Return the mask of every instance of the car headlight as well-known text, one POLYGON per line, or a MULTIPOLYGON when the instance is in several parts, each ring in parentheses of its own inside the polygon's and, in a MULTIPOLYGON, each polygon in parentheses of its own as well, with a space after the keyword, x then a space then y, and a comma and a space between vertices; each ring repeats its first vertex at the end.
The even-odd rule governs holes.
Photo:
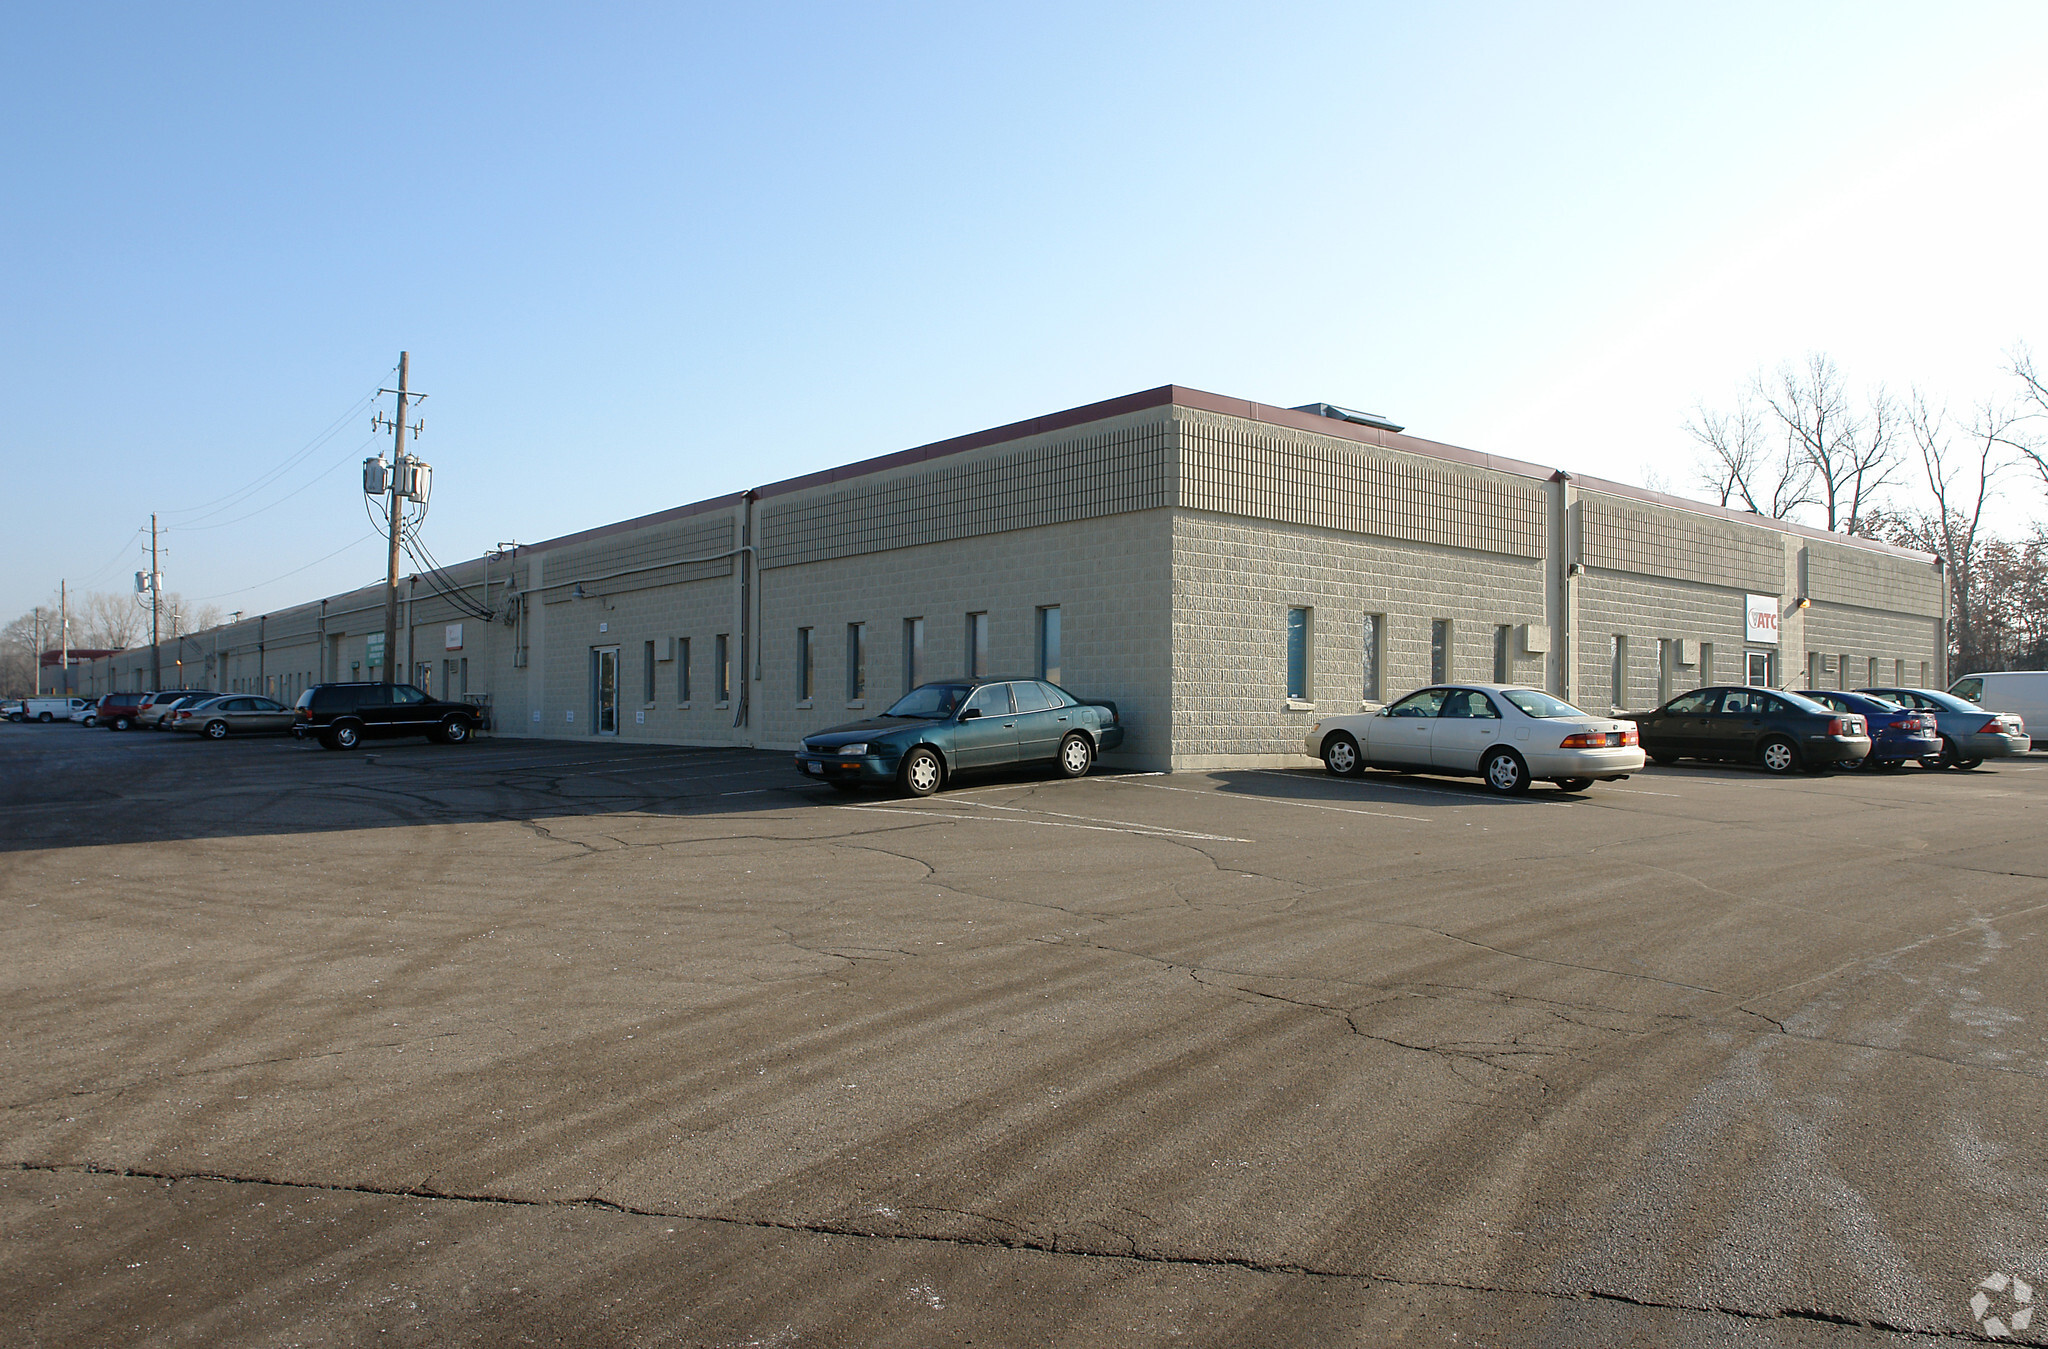
POLYGON ((827 752, 833 754, 849 756, 862 756, 868 752, 869 746, 864 742, 857 742, 848 744, 843 744, 827 752))

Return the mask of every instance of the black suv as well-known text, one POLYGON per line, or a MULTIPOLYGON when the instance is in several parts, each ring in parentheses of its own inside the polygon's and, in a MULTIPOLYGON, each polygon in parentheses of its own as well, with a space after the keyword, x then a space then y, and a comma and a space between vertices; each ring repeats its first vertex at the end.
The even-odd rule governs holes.
POLYGON ((420 735, 449 745, 466 742, 478 726, 478 710, 469 704, 434 700, 413 685, 364 682, 318 684, 305 689, 295 704, 294 737, 316 736, 325 748, 339 750, 355 749, 364 738, 384 738, 420 735))

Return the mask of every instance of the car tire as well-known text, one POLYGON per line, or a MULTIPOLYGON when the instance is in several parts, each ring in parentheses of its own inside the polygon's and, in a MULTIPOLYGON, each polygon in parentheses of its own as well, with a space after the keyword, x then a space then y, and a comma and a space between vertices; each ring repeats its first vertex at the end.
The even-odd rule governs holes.
POLYGON ((1785 775, 1801 768, 1801 757, 1797 746, 1790 740, 1781 736, 1772 736, 1759 745, 1758 761, 1766 771, 1775 775, 1785 775))
POLYGON ((1059 771, 1063 777, 1074 778, 1084 777, 1093 765, 1095 754, 1093 743, 1084 734, 1070 733, 1061 741, 1057 756, 1059 771))
POLYGON ((938 790, 944 779, 944 766, 938 755, 931 749, 919 746, 910 751, 905 757, 899 772, 900 783, 907 793, 916 797, 926 797, 938 790))
POLYGON ((437 737, 442 744, 458 745, 466 742, 470 736, 469 724, 460 717, 449 717, 439 729, 437 737))
POLYGON ((1564 778, 1554 780, 1554 785, 1561 791, 1569 793, 1579 793, 1590 789, 1594 782, 1592 778, 1578 777, 1580 778, 1564 778))
POLYGON ((1322 759, 1327 771, 1334 776, 1345 777, 1357 776, 1363 769, 1363 759, 1356 741, 1349 733, 1337 732, 1326 738, 1322 746, 1322 759))
POLYGON ((1481 765, 1482 778, 1488 788, 1498 794, 1506 796, 1522 795, 1529 790, 1530 782, 1527 768, 1519 756, 1512 751, 1504 748, 1493 751, 1481 765))
POLYGON ((51 723, 54 719, 52 714, 48 712, 43 712, 38 718, 39 722, 46 724, 51 723))
POLYGON ((204 728, 204 733, 209 739, 218 740, 225 739, 229 733, 229 728, 226 722, 217 719, 208 722, 204 728))
POLYGON ((126 731, 130 729, 132 724, 131 720, 127 717, 118 715, 111 725, 111 729, 115 731, 126 731))
POLYGON ((353 750, 359 747, 361 739, 361 728, 353 724, 341 723, 331 728, 323 743, 333 742, 327 747, 339 750, 353 750))

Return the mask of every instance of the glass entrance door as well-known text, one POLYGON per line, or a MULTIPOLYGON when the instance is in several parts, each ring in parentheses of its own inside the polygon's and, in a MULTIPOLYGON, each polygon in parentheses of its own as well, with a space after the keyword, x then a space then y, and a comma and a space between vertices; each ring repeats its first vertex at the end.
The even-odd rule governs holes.
POLYGON ((618 731, 618 680, 620 647, 593 648, 593 724, 595 733, 602 735, 616 735, 618 731))
POLYGON ((1754 687, 1768 687, 1771 683, 1771 668, 1770 652, 1752 650, 1747 653, 1747 684, 1754 687))

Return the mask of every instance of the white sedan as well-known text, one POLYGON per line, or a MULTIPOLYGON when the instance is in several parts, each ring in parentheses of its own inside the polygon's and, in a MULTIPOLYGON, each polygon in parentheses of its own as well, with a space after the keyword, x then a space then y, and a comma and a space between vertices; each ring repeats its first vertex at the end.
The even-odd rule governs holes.
POLYGON ((1532 780, 1548 780, 1567 792, 1584 791, 1596 781, 1618 781, 1643 768, 1645 761, 1634 722, 1597 717, 1540 690, 1510 685, 1432 685, 1379 710, 1319 719, 1305 738, 1305 750, 1336 776, 1354 776, 1366 767, 1480 776, 1489 788, 1506 796, 1526 792, 1532 780))

